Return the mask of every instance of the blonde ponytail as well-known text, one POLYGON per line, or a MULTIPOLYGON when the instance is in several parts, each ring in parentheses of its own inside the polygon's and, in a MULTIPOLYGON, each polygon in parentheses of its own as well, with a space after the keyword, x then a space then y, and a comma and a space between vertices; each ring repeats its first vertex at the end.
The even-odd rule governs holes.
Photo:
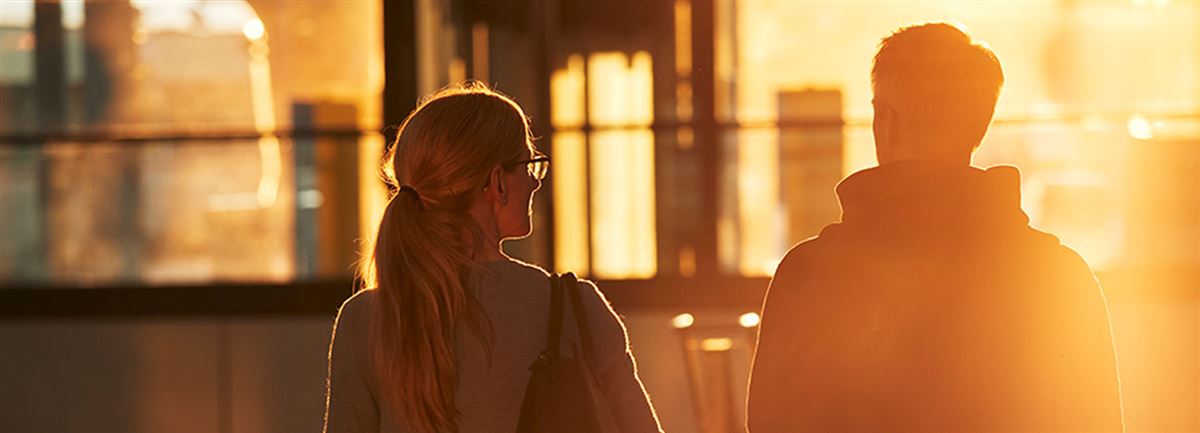
POLYGON ((384 211, 372 255, 362 270, 364 282, 378 292, 371 327, 375 366, 381 383, 382 401, 411 432, 456 432, 454 391, 457 374, 455 366, 455 332, 462 325, 490 352, 490 325, 477 300, 467 286, 467 277, 478 264, 474 258, 481 241, 480 231, 468 211, 492 168, 530 154, 531 146, 528 123, 520 107, 510 99, 481 85, 471 84, 441 91, 422 103, 403 123, 385 165, 385 178, 399 188, 384 211))

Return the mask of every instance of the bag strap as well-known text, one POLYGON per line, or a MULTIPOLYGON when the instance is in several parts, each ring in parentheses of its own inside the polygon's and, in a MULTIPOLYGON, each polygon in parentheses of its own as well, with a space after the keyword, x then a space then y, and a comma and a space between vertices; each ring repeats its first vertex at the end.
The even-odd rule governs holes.
POLYGON ((560 285, 567 291, 573 310, 581 340, 582 348, 583 353, 595 360, 595 355, 593 341, 593 337, 587 319, 578 285, 577 277, 573 273, 570 272, 560 275, 560 285))
POLYGON ((561 277, 557 274, 552 273, 549 277, 550 289, 550 293, 549 320, 547 328, 548 332, 547 337, 547 347, 541 352, 537 361, 535 361, 534 366, 543 365, 548 362, 553 356, 551 355, 557 354, 560 346, 563 310, 563 291, 561 277))

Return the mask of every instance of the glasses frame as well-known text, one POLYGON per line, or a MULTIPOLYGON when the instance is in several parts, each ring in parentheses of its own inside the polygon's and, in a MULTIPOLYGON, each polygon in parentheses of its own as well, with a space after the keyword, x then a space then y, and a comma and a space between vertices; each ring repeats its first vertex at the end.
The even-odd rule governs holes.
POLYGON ((539 155, 529 159, 514 161, 503 165, 502 167, 509 170, 519 165, 526 165, 528 173, 536 180, 544 180, 548 174, 551 158, 545 155, 539 155))

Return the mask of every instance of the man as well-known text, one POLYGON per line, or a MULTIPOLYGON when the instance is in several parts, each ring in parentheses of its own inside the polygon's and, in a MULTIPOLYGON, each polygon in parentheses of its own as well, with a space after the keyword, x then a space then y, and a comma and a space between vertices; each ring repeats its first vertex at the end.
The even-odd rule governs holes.
POLYGON ((991 120, 1003 76, 995 54, 952 24, 936 23, 904 28, 884 39, 875 58, 872 74, 875 136, 879 166, 850 175, 837 188, 843 211, 841 220, 791 250, 779 266, 766 298, 749 392, 747 424, 751 432, 1118 432, 1124 430, 1116 362, 1105 301, 1093 274, 1081 258, 1052 235, 1032 229, 1020 207, 1019 172, 1013 167, 974 168, 969 163, 991 120))

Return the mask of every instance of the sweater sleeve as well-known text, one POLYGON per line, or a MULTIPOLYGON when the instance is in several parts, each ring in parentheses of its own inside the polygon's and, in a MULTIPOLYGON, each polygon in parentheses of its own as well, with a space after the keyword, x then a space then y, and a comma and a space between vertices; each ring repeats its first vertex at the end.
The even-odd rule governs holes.
POLYGON ((801 345, 797 327, 795 311, 800 303, 797 292, 804 292, 806 287, 799 287, 802 282, 797 276, 801 263, 791 253, 783 259, 770 283, 765 296, 748 386, 746 407, 748 432, 775 432, 800 430, 796 414, 798 402, 803 401, 800 391, 804 389, 802 385, 795 382, 795 375, 790 373, 795 367, 796 352, 801 345))
POLYGON ((364 354, 361 346, 366 338, 366 309, 361 301, 355 302, 363 296, 354 296, 343 305, 335 321, 330 343, 327 388, 326 409, 323 432, 328 433, 374 433, 379 431, 379 412, 376 401, 369 388, 365 373, 366 366, 359 360, 364 354))
POLYGON ((580 281, 579 286, 595 345, 595 368, 608 403, 622 432, 662 432, 659 421, 637 372, 637 365, 629 345, 627 333, 623 323, 598 288, 591 281, 580 281))
POLYGON ((1027 386, 1022 399, 1031 403, 1027 411, 1032 419, 1029 424, 1052 429, 1097 432, 1125 432, 1118 367, 1107 302, 1102 288, 1085 262, 1074 251, 1061 247, 1062 261, 1054 290, 1048 290, 1042 303, 1049 306, 1032 310, 1043 326, 1037 328, 1040 341, 1032 345, 1038 364, 1027 369, 1032 372, 1031 386, 1027 386))

